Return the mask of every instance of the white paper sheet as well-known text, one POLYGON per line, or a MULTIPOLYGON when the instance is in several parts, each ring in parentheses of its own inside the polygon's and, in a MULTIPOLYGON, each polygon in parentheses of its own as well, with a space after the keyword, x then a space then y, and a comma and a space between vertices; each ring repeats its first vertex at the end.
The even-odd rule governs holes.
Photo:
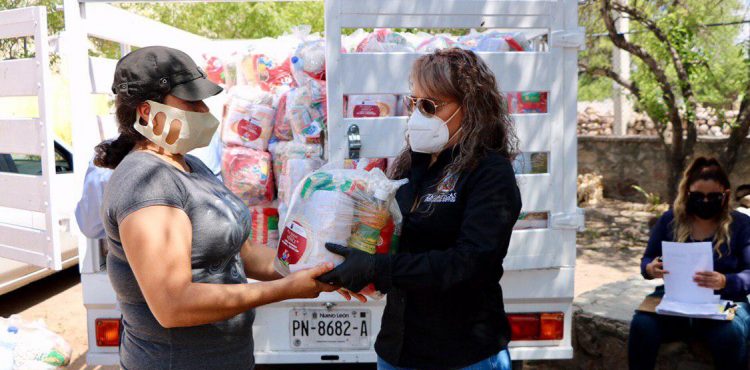
POLYGON ((729 301, 720 301, 717 303, 702 303, 698 304, 674 302, 674 301, 663 300, 656 308, 656 312, 659 314, 678 316, 719 320, 728 320, 733 318, 733 312, 723 311, 729 301))
POLYGON ((662 249, 664 268, 669 273, 664 276, 665 292, 664 300, 683 303, 715 303, 719 301, 719 296, 715 295, 712 289, 699 287, 693 280, 695 272, 714 271, 712 251, 712 246, 711 242, 689 243, 662 242, 662 249))

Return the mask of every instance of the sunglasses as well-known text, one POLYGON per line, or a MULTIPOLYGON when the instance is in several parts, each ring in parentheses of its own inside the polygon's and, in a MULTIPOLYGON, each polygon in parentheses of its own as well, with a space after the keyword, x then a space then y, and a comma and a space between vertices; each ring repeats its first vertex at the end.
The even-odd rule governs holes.
POLYGON ((696 192, 689 192, 688 195, 689 199, 696 201, 700 200, 701 201, 723 201, 725 194, 724 192, 712 192, 708 193, 696 192))
POLYGON ((415 108, 418 109, 423 114, 428 117, 434 116, 437 112, 437 110, 446 105, 450 103, 444 102, 436 99, 426 98, 418 98, 409 94, 404 97, 404 105, 409 115, 410 115, 414 112, 415 108))

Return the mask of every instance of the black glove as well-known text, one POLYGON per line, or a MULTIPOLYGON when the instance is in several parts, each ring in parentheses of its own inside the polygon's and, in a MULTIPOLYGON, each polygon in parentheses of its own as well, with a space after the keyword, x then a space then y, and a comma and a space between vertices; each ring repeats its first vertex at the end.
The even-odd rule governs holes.
POLYGON ((320 276, 318 280, 325 283, 341 286, 353 292, 359 292, 369 284, 375 282, 375 278, 381 278, 380 274, 386 274, 387 255, 374 255, 355 249, 331 243, 327 243, 326 248, 331 252, 345 257, 345 261, 333 270, 320 276))

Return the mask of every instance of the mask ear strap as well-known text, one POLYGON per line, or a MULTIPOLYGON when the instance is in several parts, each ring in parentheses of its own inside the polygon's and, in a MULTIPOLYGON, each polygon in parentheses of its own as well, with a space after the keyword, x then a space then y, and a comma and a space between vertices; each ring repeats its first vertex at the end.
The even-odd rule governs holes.
POLYGON ((445 121, 446 124, 452 120, 461 109, 461 106, 459 106, 457 110, 445 121))

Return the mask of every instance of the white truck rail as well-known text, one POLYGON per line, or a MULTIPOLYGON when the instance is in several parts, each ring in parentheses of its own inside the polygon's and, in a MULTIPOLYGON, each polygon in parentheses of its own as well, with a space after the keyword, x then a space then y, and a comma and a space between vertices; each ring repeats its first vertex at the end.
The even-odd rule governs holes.
POLYGON ((19 212, 44 214, 44 224, 29 225, 21 220, 0 220, 0 257, 6 258, 59 271, 63 266, 61 245, 59 241, 60 221, 56 202, 52 202, 56 179, 54 140, 52 127, 50 62, 47 29, 47 16, 45 7, 30 7, 10 10, 0 12, 0 38, 5 39, 25 37, 33 37, 34 58, 0 60, 0 97, 37 96, 38 117, 23 118, 0 116, 0 153, 9 153, 39 156, 41 160, 41 173, 37 175, 10 173, 0 173, 0 213, 15 214, 19 212))
POLYGON ((418 0, 407 1, 387 0, 328 0, 326 4, 326 17, 329 159, 349 158, 350 149, 358 150, 360 156, 366 158, 393 157, 404 147, 406 117, 372 118, 344 118, 343 97, 350 94, 409 93, 409 70, 418 53, 341 53, 341 30, 357 28, 490 28, 519 30, 542 29, 548 36, 548 49, 543 51, 521 52, 478 53, 495 73, 501 90, 507 92, 548 92, 547 113, 513 115, 523 153, 543 152, 548 154, 548 172, 541 174, 519 174, 517 178, 522 195, 523 211, 548 213, 548 228, 514 231, 508 253, 504 261, 505 274, 501 281, 507 313, 548 312, 564 312, 564 336, 562 340, 511 342, 511 358, 517 359, 572 358, 571 334, 576 248, 575 230, 583 226, 581 214, 576 205, 577 148, 576 144, 577 52, 583 44, 583 32, 577 25, 577 0, 525 1, 492 0, 474 1, 418 0), (359 133, 355 149, 349 147, 349 135, 359 133))

